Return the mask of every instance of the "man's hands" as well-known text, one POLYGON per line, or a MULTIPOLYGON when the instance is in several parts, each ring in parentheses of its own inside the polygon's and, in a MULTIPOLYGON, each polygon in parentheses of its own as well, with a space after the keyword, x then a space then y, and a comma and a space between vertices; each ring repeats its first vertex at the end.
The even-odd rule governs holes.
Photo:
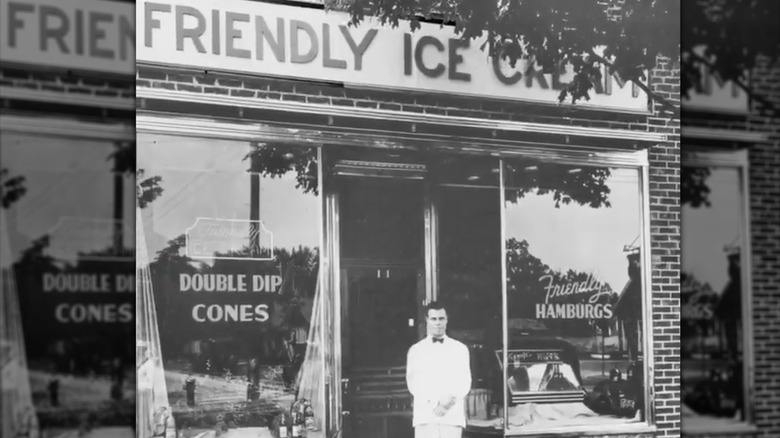
POLYGON ((449 396, 444 396, 439 399, 438 403, 434 410, 434 415, 441 417, 441 416, 445 415, 448 410, 455 404, 455 397, 447 395, 449 396))

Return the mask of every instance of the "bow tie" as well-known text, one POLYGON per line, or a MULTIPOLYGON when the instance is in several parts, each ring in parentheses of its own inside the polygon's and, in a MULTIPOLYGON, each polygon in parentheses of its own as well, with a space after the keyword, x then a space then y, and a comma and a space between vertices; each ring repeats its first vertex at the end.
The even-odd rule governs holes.
POLYGON ((443 345, 444 338, 442 337, 440 338, 432 337, 432 342, 435 343, 442 343, 443 345))

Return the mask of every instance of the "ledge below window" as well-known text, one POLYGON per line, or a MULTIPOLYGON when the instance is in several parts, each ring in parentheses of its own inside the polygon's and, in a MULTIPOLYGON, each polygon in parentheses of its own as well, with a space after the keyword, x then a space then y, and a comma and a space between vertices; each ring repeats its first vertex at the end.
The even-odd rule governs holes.
MULTIPOLYGON (((716 428, 710 428, 702 427, 694 429, 688 429, 682 428, 681 432, 682 436, 701 438, 716 438, 739 437, 750 437, 757 436, 760 430, 754 425, 743 423, 725 427, 720 425, 716 428)), ((682 421, 684 424, 684 419, 682 421)))
POLYGON ((475 433, 471 432, 464 432, 464 438, 510 437, 548 438, 557 437, 598 437, 621 438, 649 438, 657 436, 658 432, 657 427, 645 424, 629 424, 631 425, 611 426, 605 431, 604 426, 596 426, 584 428, 570 429, 572 428, 548 429, 543 431, 535 430, 521 431, 523 430, 508 430, 501 433, 501 431, 496 431, 495 435, 475 433))

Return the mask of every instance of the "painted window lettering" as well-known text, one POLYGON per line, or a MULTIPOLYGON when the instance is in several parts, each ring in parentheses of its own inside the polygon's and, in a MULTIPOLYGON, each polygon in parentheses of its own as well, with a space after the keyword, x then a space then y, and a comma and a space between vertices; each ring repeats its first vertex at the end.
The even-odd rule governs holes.
POLYGON ((63 303, 56 306, 55 311, 55 317, 57 321, 64 324, 77 323, 93 323, 97 322, 108 323, 127 323, 132 321, 135 315, 135 312, 132 304, 126 303, 120 305, 114 304, 93 304, 71 303, 63 303))
POLYGON ((269 306, 266 304, 253 305, 249 304, 233 305, 221 305, 215 304, 211 305, 199 304, 192 308, 192 319, 199 323, 210 322, 264 322, 268 320, 270 316, 269 311, 269 306))

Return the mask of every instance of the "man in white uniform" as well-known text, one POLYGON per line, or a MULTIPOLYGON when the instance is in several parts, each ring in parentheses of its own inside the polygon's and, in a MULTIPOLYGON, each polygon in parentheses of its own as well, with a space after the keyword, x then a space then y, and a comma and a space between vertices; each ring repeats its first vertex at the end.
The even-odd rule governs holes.
POLYGON ((428 305, 426 309, 427 336, 409 348, 407 356, 406 378, 408 388, 413 396, 413 425, 415 429, 415 438, 460 438, 465 424, 465 398, 471 389, 471 376, 469 350, 464 344, 446 335, 447 313, 443 306, 435 302, 428 305))

